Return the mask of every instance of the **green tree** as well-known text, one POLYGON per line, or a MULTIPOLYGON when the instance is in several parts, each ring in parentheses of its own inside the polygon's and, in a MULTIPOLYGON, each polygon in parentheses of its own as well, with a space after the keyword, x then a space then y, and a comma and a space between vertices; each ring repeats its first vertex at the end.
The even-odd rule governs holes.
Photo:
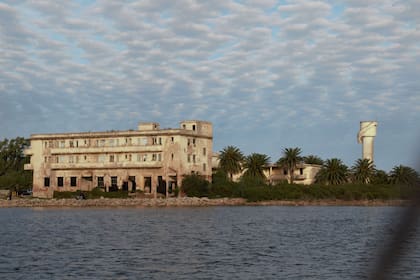
POLYGON ((28 158, 23 155, 23 150, 29 145, 29 141, 21 137, 16 137, 18 138, 7 140, 9 139, 0 140, 0 188, 6 189, 15 188, 26 187, 30 186, 32 177, 30 172, 24 171, 24 164, 28 162, 28 158))
POLYGON ((389 176, 391 184, 398 184, 402 185, 413 186, 419 182, 419 174, 412 168, 407 166, 401 165, 397 166, 395 166, 390 172, 389 176))
POLYGON ((256 153, 252 153, 252 154, 246 157, 244 163, 245 172, 244 173, 244 178, 255 179, 260 180, 265 180, 266 178, 263 171, 265 165, 269 164, 269 158, 267 155, 263 154, 256 153))
POLYGON ((231 182, 233 179, 233 174, 238 174, 241 170, 241 166, 244 159, 244 156, 240 149, 234 146, 226 146, 221 152, 220 150, 219 159, 219 168, 223 171, 229 176, 231 182))
POLYGON ((348 170, 348 168, 340 159, 334 158, 330 159, 327 159, 324 164, 322 168, 319 171, 316 176, 316 182, 319 183, 329 185, 338 185, 347 182, 348 170))
POLYGON ((372 178, 372 179, 371 183, 374 184, 378 185, 379 184, 388 184, 389 182, 388 174, 385 171, 381 170, 375 170, 375 172, 372 178))
POLYGON ((323 165, 324 163, 324 162, 319 156, 313 155, 308 155, 303 158, 303 160, 306 164, 310 164, 323 165))
POLYGON ((297 148, 287 148, 283 149, 283 154, 281 158, 277 161, 277 164, 287 169, 288 173, 288 181, 291 185, 294 181, 294 170, 296 169, 298 162, 299 164, 302 160, 303 162, 303 157, 301 157, 301 149, 296 147, 297 148))
POLYGON ((192 175, 187 175, 183 177, 182 184, 182 190, 187 196, 192 197, 202 197, 210 195, 209 194, 210 188, 210 184, 206 179, 205 181, 204 177, 197 174, 190 174, 192 175))
POLYGON ((375 174, 375 167, 372 161, 368 159, 358 159, 352 167, 351 170, 351 175, 353 182, 357 183, 366 184, 370 183, 375 174))

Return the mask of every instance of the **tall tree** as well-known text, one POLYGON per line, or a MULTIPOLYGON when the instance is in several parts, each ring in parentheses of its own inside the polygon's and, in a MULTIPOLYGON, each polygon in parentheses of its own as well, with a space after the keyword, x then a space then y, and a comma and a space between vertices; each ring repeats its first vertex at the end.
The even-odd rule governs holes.
POLYGON ((347 182, 348 170, 348 168, 340 159, 334 158, 330 159, 327 159, 324 164, 323 166, 317 174, 316 177, 316 182, 319 183, 330 185, 336 185, 341 184, 347 182))
POLYGON ((418 183, 419 181, 419 174, 412 168, 407 166, 401 165, 397 166, 395 166, 390 172, 389 176, 391 184, 400 184, 405 185, 412 186, 418 183))
POLYGON ((29 187, 31 183, 31 172, 24 171, 24 164, 28 162, 28 158, 23 155, 23 150, 29 145, 29 141, 21 137, 16 137, 18 138, 7 140, 9 139, 5 139, 0 142, 0 188, 6 189, 10 188, 29 187))
POLYGON ((244 163, 244 165, 245 171, 243 176, 246 178, 260 179, 264 179, 266 178, 263 172, 264 168, 265 165, 269 164, 269 158, 267 155, 263 154, 256 153, 252 153, 252 154, 246 157, 244 163))
POLYGON ((302 160, 303 162, 303 157, 301 157, 301 149, 297 147, 295 148, 287 148, 283 149, 283 153, 282 156, 277 162, 278 165, 283 167, 287 169, 288 173, 288 181, 291 185, 294 181, 294 170, 296 169, 298 162, 299 164, 302 160))
POLYGON ((324 162, 319 156, 313 155, 308 155, 303 158, 303 160, 306 164, 310 164, 323 165, 324 163, 324 162))
POLYGON ((219 159, 219 168, 227 174, 228 174, 231 181, 233 180, 233 175, 239 173, 241 170, 241 166, 244 159, 244 156, 240 149, 234 146, 226 146, 221 152, 220 150, 219 159))
POLYGON ((351 175, 353 182, 364 184, 367 184, 371 182, 375 174, 375 167, 372 161, 368 159, 358 159, 352 167, 351 170, 351 175))

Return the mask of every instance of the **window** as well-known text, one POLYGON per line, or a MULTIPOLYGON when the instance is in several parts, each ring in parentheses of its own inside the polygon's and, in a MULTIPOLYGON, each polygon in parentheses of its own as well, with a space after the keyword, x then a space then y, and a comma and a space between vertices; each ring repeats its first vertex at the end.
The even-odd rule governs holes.
POLYGON ((189 140, 191 139, 187 139, 187 145, 189 146, 191 141, 189 140))
POLYGON ((300 171, 300 175, 303 175, 303 168, 300 168, 299 171, 300 171))
POLYGON ((70 140, 69 145, 72 149, 74 146, 74 145, 73 141, 71 141, 70 140))
POLYGON ((66 156, 58 156, 58 163, 65 163, 66 159, 66 156))
POLYGON ((102 162, 101 163, 105 162, 106 158, 106 155, 99 155, 98 158, 98 162, 102 162))
POLYGON ((100 176, 98 177, 97 178, 97 186, 100 187, 104 187, 104 177, 100 176))
POLYGON ((190 162, 191 162, 191 156, 192 155, 188 154, 187 161, 190 162))
POLYGON ((159 145, 162 145, 162 139, 163 138, 159 137, 159 145))
POLYGON ((161 154, 158 154, 157 157, 158 157, 158 161, 161 161, 161 154))
POLYGON ((110 144, 108 145, 112 147, 115 146, 115 140, 113 139, 109 139, 108 143, 110 144))
POLYGON ((172 152, 171 157, 172 161, 174 158, 174 154, 172 152))
POLYGON ((105 140, 103 139, 99 139, 101 140, 96 140, 97 144, 97 146, 102 147, 106 146, 105 145, 105 140))
POLYGON ((183 125, 183 129, 186 129, 186 125, 184 123, 183 125))
POLYGON ((146 137, 141 137, 143 138, 139 138, 138 142, 139 140, 139 145, 145 146, 146 144, 147 146, 148 140, 146 137))
POLYGON ((196 139, 194 137, 192 140, 193 145, 195 146, 196 143, 196 139))
POLYGON ((174 137, 171 137, 171 143, 174 143, 174 137))
POLYGON ((87 156, 85 154, 84 158, 85 162, 87 160, 87 156))
POLYGON ((156 154, 152 154, 152 161, 156 161, 156 154))
POLYGON ((115 156, 114 155, 110 155, 109 161, 112 162, 114 162, 115 158, 115 156))
POLYGON ((203 150, 203 154, 205 157, 206 153, 206 148, 204 146, 203 150))
POLYGON ((63 187, 64 183, 63 177, 57 177, 57 186, 59 187, 63 187))
POLYGON ((196 125, 192 125, 192 130, 195 131, 196 129, 196 125))
POLYGON ((117 187, 117 176, 112 176, 111 179, 111 186, 113 187, 117 187))
POLYGON ((193 163, 197 162, 196 161, 196 155, 194 153, 193 158, 193 163))
POLYGON ((74 161, 74 160, 73 156, 69 156, 69 163, 73 163, 74 161))
POLYGON ((72 187, 76 187, 77 185, 77 177, 70 177, 70 186, 72 187))
POLYGON ((285 175, 289 174, 288 173, 287 169, 283 169, 283 174, 285 175))
POLYGON ((59 144, 59 148, 65 148, 65 141, 60 141, 59 144))
POLYGON ((147 154, 143 155, 143 161, 146 162, 147 160, 147 154))
POLYGON ((203 163, 203 172, 207 171, 206 170, 206 165, 207 164, 203 163))
POLYGON ((48 177, 44 177, 44 187, 49 187, 50 185, 50 178, 48 177))

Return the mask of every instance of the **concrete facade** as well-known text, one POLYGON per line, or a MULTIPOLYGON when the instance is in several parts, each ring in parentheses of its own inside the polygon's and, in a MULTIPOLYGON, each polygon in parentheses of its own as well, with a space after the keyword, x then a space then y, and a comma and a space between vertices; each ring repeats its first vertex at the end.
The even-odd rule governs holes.
POLYGON ((212 168, 212 151, 213 139, 212 124, 205 121, 189 120, 180 122, 180 127, 176 129, 160 129, 159 123, 140 123, 137 130, 102 132, 43 134, 37 134, 31 135, 29 148, 24 152, 31 157, 30 163, 25 165, 25 170, 33 170, 33 197, 52 197, 54 191, 75 191, 80 190, 89 191, 96 187, 101 187, 108 191, 115 189, 122 189, 130 191, 139 190, 155 195, 159 192, 168 196, 176 186, 180 186, 183 176, 193 173, 202 175, 211 182, 212 168))
POLYGON ((377 127, 378 123, 375 121, 361 121, 360 124, 360 129, 357 136, 358 142, 362 144, 362 159, 367 159, 373 162, 374 160, 374 139, 376 135, 377 127))

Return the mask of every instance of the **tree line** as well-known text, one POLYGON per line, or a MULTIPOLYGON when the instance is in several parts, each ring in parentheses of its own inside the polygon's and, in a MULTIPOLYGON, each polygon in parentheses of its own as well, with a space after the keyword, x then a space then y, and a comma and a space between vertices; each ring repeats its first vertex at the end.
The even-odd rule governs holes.
POLYGON ((255 153, 245 156, 240 149, 234 146, 228 146, 219 152, 219 164, 213 175, 212 184, 196 174, 185 176, 182 185, 182 191, 189 196, 226 197, 242 197, 250 201, 273 200, 302 200, 325 199, 353 200, 390 199, 406 199, 412 196, 419 182, 419 175, 413 168, 402 165, 397 165, 388 173, 382 170, 377 169, 371 161, 364 159, 359 159, 350 167, 346 166, 340 159, 334 158, 324 160, 315 155, 303 156, 301 148, 284 148, 280 157, 276 162, 277 166, 287 171, 286 180, 272 184, 265 176, 264 171, 270 163, 270 158, 264 154, 255 153), (317 165, 319 170, 312 185, 303 185, 295 183, 293 174, 301 163, 317 165))
MULTIPOLYGON (((287 170, 288 183, 293 184, 295 171, 298 165, 304 163, 318 165, 321 167, 315 178, 315 183, 326 185, 338 185, 347 183, 368 184, 397 184, 414 185, 419 182, 419 173, 409 166, 399 165, 395 166, 389 173, 376 168, 372 161, 365 159, 359 159, 350 167, 346 166, 339 158, 333 158, 324 160, 315 155, 302 156, 302 150, 297 147, 294 148, 283 148, 281 157, 275 162, 278 166, 287 170)), ((240 149, 234 146, 228 146, 219 152, 219 170, 227 174, 231 182, 234 175, 243 172, 242 178, 250 178, 262 180, 266 180, 263 170, 270 163, 268 155, 256 153, 245 156, 240 149)))

